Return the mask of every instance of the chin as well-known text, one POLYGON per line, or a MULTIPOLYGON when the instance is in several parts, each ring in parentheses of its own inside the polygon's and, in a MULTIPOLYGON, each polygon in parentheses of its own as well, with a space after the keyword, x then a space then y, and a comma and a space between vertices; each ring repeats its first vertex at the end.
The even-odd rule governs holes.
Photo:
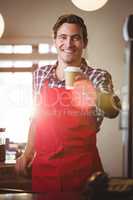
POLYGON ((65 63, 70 64, 76 63, 74 62, 77 60, 70 58, 66 58, 68 59, 63 59, 65 63))

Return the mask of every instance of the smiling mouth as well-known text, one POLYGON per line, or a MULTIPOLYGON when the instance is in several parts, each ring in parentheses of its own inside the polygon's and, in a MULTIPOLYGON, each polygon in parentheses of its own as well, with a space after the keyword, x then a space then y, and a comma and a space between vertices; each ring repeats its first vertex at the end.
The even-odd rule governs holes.
POLYGON ((69 54, 73 54, 74 52, 75 51, 65 50, 64 49, 64 53, 69 54))

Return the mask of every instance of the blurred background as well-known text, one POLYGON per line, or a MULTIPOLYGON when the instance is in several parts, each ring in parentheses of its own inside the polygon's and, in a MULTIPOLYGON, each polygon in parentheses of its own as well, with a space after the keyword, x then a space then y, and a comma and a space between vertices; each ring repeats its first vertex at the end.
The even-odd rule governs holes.
MULTIPOLYGON (((6 127, 6 138, 8 138, 8 142, 11 146, 11 148, 17 148, 13 146, 19 144, 20 149, 27 140, 28 129, 33 111, 32 107, 33 99, 33 77, 32 75, 35 68, 48 63, 54 63, 56 59, 56 52, 52 42, 52 27, 58 17, 63 14, 68 13, 74 13, 81 16, 84 19, 88 29, 88 38, 89 40, 87 49, 85 52, 85 57, 90 65, 107 70, 111 73, 114 85, 115 92, 121 97, 121 93, 125 72, 124 73, 126 59, 125 58, 125 42, 123 38, 123 25, 127 16, 132 13, 133 4, 133 0, 109 0, 105 6, 98 10, 94 11, 84 11, 78 8, 69 0, 5 0, 0 0, 0 10, 5 22, 5 29, 3 35, 0 39, 0 127, 6 127)), ((105 118, 100 131, 98 134, 98 145, 105 170, 110 176, 123 176, 123 137, 121 123, 121 114, 115 119, 107 119, 105 118)))

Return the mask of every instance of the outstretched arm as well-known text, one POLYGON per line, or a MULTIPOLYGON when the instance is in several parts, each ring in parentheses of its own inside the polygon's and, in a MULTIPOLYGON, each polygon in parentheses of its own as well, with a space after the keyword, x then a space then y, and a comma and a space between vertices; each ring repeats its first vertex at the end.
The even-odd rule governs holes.
MULTIPOLYGON (((88 109, 89 103, 91 103, 91 106, 96 106, 96 109, 100 112, 106 117, 110 118, 114 118, 118 115, 120 110, 121 110, 121 105, 119 97, 114 93, 113 85, 111 75, 106 71, 99 69, 98 69, 96 70, 91 71, 91 75, 89 74, 90 72, 86 73, 85 76, 78 77, 75 83, 74 84, 76 89, 75 90, 82 94, 86 93, 85 94, 85 98, 84 99, 82 98, 81 100, 86 100, 90 98, 90 99, 94 101, 89 102, 88 100, 88 106, 85 105, 88 109), (86 98, 87 96, 88 93, 88 98, 86 98)), ((81 101, 82 103, 81 107, 83 107, 84 106, 85 102, 86 101, 81 101)))
POLYGON ((111 118, 115 118, 119 113, 119 112, 121 109, 121 105, 119 97, 113 93, 110 93, 102 92, 99 90, 97 90, 97 98, 96 103, 98 108, 100 108, 103 112, 105 117, 111 118))

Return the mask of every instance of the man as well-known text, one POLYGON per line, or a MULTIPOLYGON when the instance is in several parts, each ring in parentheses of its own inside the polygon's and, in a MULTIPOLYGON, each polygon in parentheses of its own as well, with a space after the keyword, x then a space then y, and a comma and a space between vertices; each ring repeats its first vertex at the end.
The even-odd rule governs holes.
POLYGON ((114 94, 112 81, 109 73, 101 69, 90 68, 82 55, 84 50, 87 46, 88 41, 87 36, 87 30, 82 18, 73 14, 69 14, 59 17, 56 23, 53 27, 53 37, 55 46, 57 50, 57 61, 55 65, 48 65, 36 70, 34 74, 35 85, 35 89, 38 101, 37 104, 38 108, 37 113, 31 124, 27 143, 25 151, 21 157, 17 159, 16 166, 16 170, 20 172, 25 170, 32 162, 32 183, 33 191, 39 192, 54 191, 76 191, 83 189, 88 178, 95 172, 103 170, 96 145, 96 133, 99 131, 101 123, 104 117, 114 118, 118 115, 120 107, 120 102, 118 97, 114 94), (65 90, 64 69, 68 66, 72 66, 79 67, 82 71, 82 75, 75 80, 74 87, 76 89, 70 90, 65 90), (78 93, 81 97, 83 92, 82 90, 84 90, 87 97, 81 102, 76 103, 74 95, 78 93), (92 99, 92 105, 87 99, 92 99), (83 106, 88 102, 88 108, 83 106), (90 93, 90 88, 92 89, 90 93))

